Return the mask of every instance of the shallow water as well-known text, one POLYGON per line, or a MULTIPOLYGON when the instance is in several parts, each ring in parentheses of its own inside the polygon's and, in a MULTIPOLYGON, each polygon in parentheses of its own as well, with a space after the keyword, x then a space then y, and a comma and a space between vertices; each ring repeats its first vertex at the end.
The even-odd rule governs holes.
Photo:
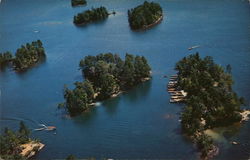
MULTIPOLYGON (((127 10, 143 2, 143 0, 89 0, 87 6, 72 8, 69 0, 3 0, 0 6, 0 52, 8 50, 14 52, 20 45, 34 40, 41 39, 46 50, 47 58, 45 62, 24 73, 19 74, 7 69, 0 73, 1 100, 0 98, 1 119, 0 124, 2 129, 7 126, 16 129, 20 120, 24 120, 32 129, 39 128, 38 123, 57 126, 57 134, 50 132, 33 132, 33 136, 41 139, 46 146, 35 158, 40 159, 47 159, 64 158, 71 153, 78 157, 117 158, 144 158, 195 159, 197 156, 192 144, 182 136, 180 132, 179 115, 182 105, 169 103, 169 95, 165 89, 167 81, 163 76, 175 73, 174 64, 183 57, 197 51, 203 56, 209 55, 214 57, 215 61, 224 66, 231 63, 235 82, 234 89, 240 96, 244 96, 246 100, 250 101, 250 6, 243 0, 156 0, 162 5, 165 15, 163 21, 153 28, 144 32, 134 32, 129 29, 127 19, 127 10), (66 117, 62 111, 57 109, 57 104, 63 101, 62 89, 64 84, 72 87, 73 82, 82 80, 81 72, 77 69, 80 59, 89 54, 94 55, 103 52, 119 53, 123 57, 126 52, 146 56, 153 69, 153 79, 117 97, 103 102, 89 113, 73 118, 66 117), (83 10, 103 5, 109 9, 117 11, 117 15, 109 17, 106 21, 82 27, 77 27, 72 24, 73 15, 83 10), (201 47, 191 51, 186 50, 193 45, 201 45, 201 47)), ((226 141, 236 140, 247 145, 233 146, 229 144, 218 142, 221 148, 220 153, 215 159, 248 159, 250 155, 249 151, 250 137, 250 122, 246 122, 237 131, 225 136, 226 141)))

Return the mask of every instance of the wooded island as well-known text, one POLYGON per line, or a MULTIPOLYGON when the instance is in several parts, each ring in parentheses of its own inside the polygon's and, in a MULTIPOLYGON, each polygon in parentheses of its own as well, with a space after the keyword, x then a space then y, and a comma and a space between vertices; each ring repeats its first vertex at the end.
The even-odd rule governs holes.
POLYGON ((45 58, 45 53, 42 42, 39 40, 35 41, 34 41, 30 44, 31 43, 26 43, 26 46, 22 45, 21 48, 17 49, 15 56, 15 57, 9 52, 1 53, 0 56, 0 67, 3 68, 9 64, 10 63, 12 64, 13 68, 17 71, 21 71, 26 70, 38 62, 42 59, 45 58))
POLYGON ((150 27, 158 23, 162 20, 163 16, 163 12, 161 6, 157 3, 153 2, 149 2, 145 1, 143 4, 136 7, 132 9, 128 10, 128 20, 131 28, 136 30, 139 29, 145 29, 150 27))
POLYGON ((98 8, 93 8, 90 10, 85 11, 81 13, 79 13, 75 16, 74 17, 74 21, 73 19, 74 24, 78 25, 82 25, 93 22, 103 20, 107 18, 108 18, 109 14, 106 8, 102 6, 98 8))
POLYGON ((140 83, 150 79, 150 73, 151 69, 145 57, 141 56, 134 56, 130 54, 126 54, 125 61, 120 58, 118 54, 106 53, 104 54, 100 54, 96 56, 87 56, 80 61, 80 67, 82 71, 85 81, 83 82, 75 82, 75 87, 72 91, 66 87, 64 91, 64 97, 66 101, 65 103, 66 107, 71 115, 85 111, 89 109, 94 102, 106 99, 118 95, 121 91, 125 91, 131 88, 140 83))
POLYGON ((186 106, 185 106, 181 115, 181 123, 184 133, 188 135, 197 146, 201 153, 201 158, 207 157, 211 157, 217 150, 214 144, 212 139, 203 132, 207 129, 210 129, 215 127, 226 126, 230 125, 236 122, 240 122, 242 120, 241 111, 242 113, 241 107, 244 103, 244 99, 238 97, 236 93, 232 90, 232 86, 233 82, 231 72, 231 67, 229 64, 226 68, 226 72, 220 65, 215 64, 212 57, 207 56, 202 59, 198 53, 197 53, 184 58, 177 63, 175 68, 178 72, 178 78, 177 87, 178 87, 188 93, 185 99, 186 106))
POLYGON ((87 3, 87 1, 85 0, 71 0, 71 4, 73 7, 81 5, 86 5, 87 3))

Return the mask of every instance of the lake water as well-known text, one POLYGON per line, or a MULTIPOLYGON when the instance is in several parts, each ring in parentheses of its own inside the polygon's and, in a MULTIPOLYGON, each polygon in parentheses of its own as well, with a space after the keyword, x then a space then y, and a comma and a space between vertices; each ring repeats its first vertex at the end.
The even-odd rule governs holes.
MULTIPOLYGON (((248 101, 250 100, 250 7, 246 0, 157 0, 164 9, 164 19, 160 24, 149 30, 142 32, 134 32, 130 30, 127 20, 127 10, 141 3, 145 0, 88 0, 88 5, 84 7, 71 8, 70 0, 3 0, 0 5, 0 52, 9 51, 14 52, 21 45, 34 40, 41 39, 44 45, 48 59, 43 63, 22 74, 16 73, 9 69, 0 72, 0 82, 1 92, 0 103, 1 119, 0 124, 2 129, 6 127, 17 129, 19 121, 23 120, 32 129, 39 128, 38 123, 57 126, 57 135, 52 132, 32 132, 33 136, 39 138, 47 146, 35 157, 42 160, 64 158, 69 154, 73 154, 80 158, 92 157, 101 158, 117 158, 180 159, 184 160, 197 159, 197 154, 191 143, 181 135, 180 124, 178 120, 182 105, 169 103, 169 95, 166 91, 166 84, 168 80, 163 78, 164 75, 170 75, 175 73, 174 66, 177 61, 186 56, 197 51, 203 56, 209 55, 214 57, 216 63, 223 65, 231 64, 235 83, 234 88, 237 93, 248 101), (64 101, 62 93, 64 83, 71 87, 73 82, 82 80, 81 72, 77 69, 80 59, 87 55, 94 55, 105 52, 119 53, 123 58, 126 52, 145 56, 152 67, 153 79, 117 97, 103 102, 89 113, 69 119, 62 111, 57 109, 57 104, 64 101), (106 6, 110 11, 115 10, 118 14, 109 17, 106 21, 82 27, 73 26, 72 19, 77 12, 101 5, 106 6), (188 52, 187 48, 196 45, 202 45, 197 49, 188 52)), ((226 130, 218 142, 221 148, 220 153, 215 159, 250 159, 250 122, 246 122, 240 127, 234 127, 226 130), (228 143, 233 140, 239 141, 242 145, 233 146, 228 143)))

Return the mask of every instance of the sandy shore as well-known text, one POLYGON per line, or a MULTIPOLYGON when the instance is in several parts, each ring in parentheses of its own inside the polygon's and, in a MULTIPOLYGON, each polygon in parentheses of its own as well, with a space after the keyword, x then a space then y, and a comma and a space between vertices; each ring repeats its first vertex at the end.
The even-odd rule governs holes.
POLYGON ((23 156, 27 157, 29 158, 33 156, 45 146, 45 145, 39 142, 31 141, 31 142, 21 145, 22 151, 20 154, 23 156))

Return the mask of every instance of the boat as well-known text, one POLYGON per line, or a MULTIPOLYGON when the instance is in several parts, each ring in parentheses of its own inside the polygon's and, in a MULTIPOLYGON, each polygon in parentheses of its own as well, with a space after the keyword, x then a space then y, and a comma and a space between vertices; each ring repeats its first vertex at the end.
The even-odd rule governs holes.
POLYGON ((182 99, 186 97, 183 96, 171 96, 171 99, 182 99))
POLYGON ((170 81, 169 84, 176 84, 178 82, 176 81, 170 81))
POLYGON ((177 81, 177 78, 171 78, 168 80, 173 81, 177 81))
POLYGON ((56 127, 54 126, 46 126, 48 127, 44 130, 53 131, 51 130, 56 130, 56 127))
POLYGON ((167 84, 168 88, 175 88, 176 84, 168 84, 168 86, 167 84))
POLYGON ((171 93, 171 96, 182 96, 184 95, 180 92, 176 91, 176 92, 171 93))
POLYGON ((176 86, 177 83, 169 83, 168 85, 169 87, 174 86, 176 86))
POLYGON ((167 84, 169 85, 173 85, 177 84, 177 82, 171 81, 167 84))
POLYGON ((171 97, 170 102, 170 103, 174 103, 183 102, 185 100, 181 98, 179 99, 172 99, 171 97))
POLYGON ((175 75, 171 75, 170 77, 177 77, 178 75, 176 73, 175 75))
POLYGON ((40 128, 36 129, 33 130, 37 131, 40 131, 46 129, 44 128, 40 128))
POLYGON ((191 47, 187 49, 189 50, 192 50, 193 49, 201 47, 198 45, 194 46, 191 47))
POLYGON ((175 99, 170 99, 170 103, 177 103, 182 101, 183 100, 175 99))
POLYGON ((177 91, 175 90, 168 90, 169 93, 175 93, 177 91))
POLYGON ((236 145, 240 144, 239 143, 235 141, 232 141, 231 144, 236 145))
POLYGON ((171 92, 170 95, 173 96, 184 96, 181 94, 176 94, 173 92, 171 92))
POLYGON ((43 127, 42 128, 34 129, 36 131, 46 130, 49 131, 56 130, 56 127, 54 126, 47 126, 44 124, 40 124, 38 125, 43 127))
POLYGON ((174 88, 168 88, 168 91, 176 91, 176 89, 174 88))

